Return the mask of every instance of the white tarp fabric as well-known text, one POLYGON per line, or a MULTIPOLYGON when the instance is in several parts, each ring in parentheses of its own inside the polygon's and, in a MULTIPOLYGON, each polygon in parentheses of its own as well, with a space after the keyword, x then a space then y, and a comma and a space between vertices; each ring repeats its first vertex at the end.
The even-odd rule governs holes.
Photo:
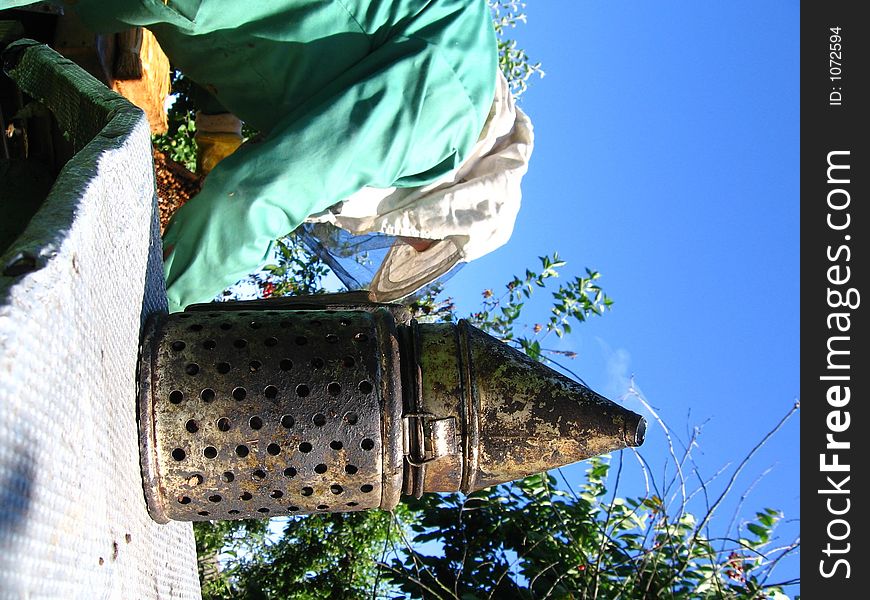
MULTIPOLYGON (((136 413, 136 370, 140 325, 149 313, 166 309, 148 124, 142 113, 106 89, 96 91, 86 74, 55 54, 55 64, 34 66, 36 80, 59 70, 67 80, 51 84, 70 91, 70 79, 86 93, 109 94, 96 100, 111 103, 111 122, 65 166, 45 204, 16 243, 0 259, 0 445, 0 598, 116 598, 121 599, 200 598, 195 549, 190 523, 156 524, 146 512, 139 461, 136 413)), ((70 96, 74 116, 87 102, 70 96)))

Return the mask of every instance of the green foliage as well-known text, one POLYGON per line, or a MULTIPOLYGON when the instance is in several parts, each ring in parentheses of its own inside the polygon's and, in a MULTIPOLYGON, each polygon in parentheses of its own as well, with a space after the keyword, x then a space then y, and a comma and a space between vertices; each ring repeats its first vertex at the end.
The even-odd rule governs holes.
POLYGON ((197 146, 194 138, 195 132, 195 122, 194 113, 181 113, 174 127, 166 134, 152 136, 152 142, 155 147, 167 154, 170 159, 183 165, 193 173, 196 169, 196 156, 197 146))
POLYGON ((231 598, 232 588, 230 580, 232 568, 228 570, 218 562, 222 559, 232 565, 239 557, 256 552, 264 544, 268 521, 253 520, 231 521, 197 522, 193 524, 198 558, 198 566, 203 598, 231 598))
POLYGON ((170 159, 182 164, 193 173, 196 169, 196 154, 197 148, 195 138, 195 108, 190 98, 190 82, 178 71, 173 71, 171 87, 174 98, 172 105, 167 112, 168 120, 168 130, 166 134, 152 136, 152 142, 155 147, 167 154, 170 159))
POLYGON ((488 0, 497 37, 499 60, 499 67, 504 74, 510 85, 511 91, 515 98, 519 98, 528 88, 528 84, 533 75, 537 75, 542 78, 545 74, 541 67, 541 63, 531 63, 525 51, 518 47, 517 41, 506 37, 507 31, 516 27, 518 23, 526 23, 526 15, 522 12, 525 8, 526 4, 517 0, 488 0))
POLYGON ((452 322, 456 320, 454 300, 449 297, 441 298, 444 291, 444 282, 436 281, 424 288, 412 297, 404 301, 411 310, 413 318, 421 322, 452 322))
POLYGON ((252 275, 252 279, 260 289, 262 297, 305 295, 322 293, 322 285, 323 279, 329 272, 328 267, 318 258, 313 256, 292 234, 276 241, 275 248, 275 263, 265 265, 259 273, 252 275))
POLYGON ((203 580, 203 598, 207 600, 290 598, 309 600, 371 598, 373 590, 386 589, 389 583, 381 576, 378 562, 387 547, 394 547, 404 536, 397 526, 399 520, 405 523, 414 522, 415 516, 402 504, 392 513, 377 511, 320 514, 270 520, 272 533, 264 534, 266 521, 262 521, 259 529, 251 530, 246 521, 195 525, 198 551, 202 548, 223 548, 220 573, 214 573, 210 581, 203 580))
POLYGON ((586 269, 586 277, 578 276, 567 282, 560 284, 552 294, 553 302, 548 319, 544 324, 536 323, 532 328, 532 335, 518 333, 516 328, 526 302, 532 296, 534 289, 547 287, 550 279, 559 277, 559 271, 566 263, 559 258, 558 253, 538 258, 541 262, 541 271, 537 272, 527 269, 523 277, 514 276, 506 285, 504 293, 498 297, 489 289, 483 292, 482 310, 471 314, 470 322, 505 342, 512 343, 534 359, 539 360, 544 359, 544 353, 566 355, 573 358, 574 353, 543 349, 540 342, 553 332, 559 337, 572 332, 572 322, 581 323, 591 316, 599 316, 611 308, 613 302, 596 283, 600 278, 600 273, 586 269))
POLYGON ((601 456, 588 461, 585 483, 560 489, 553 474, 542 474, 464 496, 458 494, 426 496, 413 507, 420 518, 413 526, 415 545, 438 540, 444 549, 437 555, 427 555, 415 550, 394 558, 387 567, 390 580, 408 597, 433 599, 462 598, 561 598, 584 599, 638 598, 760 600, 785 598, 780 586, 765 584, 773 564, 763 552, 781 515, 768 508, 746 527, 754 534, 720 547, 700 531, 695 516, 680 509, 673 514, 658 496, 623 498, 608 490, 609 461, 601 456))

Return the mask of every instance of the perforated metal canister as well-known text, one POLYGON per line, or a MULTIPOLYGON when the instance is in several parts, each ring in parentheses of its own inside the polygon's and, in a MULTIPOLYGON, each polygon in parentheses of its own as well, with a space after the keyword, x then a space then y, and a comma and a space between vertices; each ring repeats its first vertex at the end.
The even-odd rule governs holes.
POLYGON ((469 492, 644 442, 644 419, 464 322, 420 325, 400 306, 347 302, 351 295, 193 306, 185 312, 155 317, 144 332, 139 380, 140 440, 146 500, 154 520, 216 520, 395 507, 402 493, 419 497, 426 492, 469 492))
POLYGON ((195 311, 162 316, 148 325, 140 368, 140 421, 142 426, 143 466, 149 509, 156 520, 211 520, 395 507, 401 492, 402 449, 384 441, 400 439, 401 396, 396 387, 399 361, 394 321, 389 311, 195 311))

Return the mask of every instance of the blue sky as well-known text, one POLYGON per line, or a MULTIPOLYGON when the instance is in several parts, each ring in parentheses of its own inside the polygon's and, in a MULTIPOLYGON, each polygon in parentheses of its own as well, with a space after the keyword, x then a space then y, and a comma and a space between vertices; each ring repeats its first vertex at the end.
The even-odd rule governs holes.
MULTIPOLYGON (((704 424, 695 457, 702 475, 709 478, 725 464, 738 462, 799 399, 799 3, 794 1, 706 3, 696 2, 579 2, 531 0, 526 8, 528 23, 515 29, 515 36, 534 61, 541 61, 547 76, 532 81, 520 104, 535 124, 536 146, 523 187, 523 205, 511 241, 499 250, 468 265, 449 281, 447 293, 455 297, 461 315, 477 308, 483 288, 501 288, 513 273, 540 266, 536 257, 556 251, 567 261, 565 277, 581 274, 586 266, 603 272, 602 286, 615 302, 612 312, 581 326, 557 347, 580 353, 569 366, 601 393, 619 400, 632 374, 648 401, 683 441, 692 426, 704 424)), ((734 497, 753 487, 742 511, 749 516, 764 506, 782 509, 787 520, 799 518, 799 418, 797 414, 751 463, 736 483, 734 497)), ((661 431, 652 425, 642 453, 652 465, 663 465, 668 451, 661 431)), ((550 304, 545 293, 528 308, 530 322, 543 321, 550 304)), ((621 483, 624 493, 643 490, 642 477, 636 472, 621 483)), ((788 544, 799 532, 797 521, 780 526, 781 541, 788 544)), ((779 580, 798 575, 796 558, 779 568, 779 580)), ((626 406, 643 413, 638 401, 628 398, 626 406)), ((733 504, 719 517, 727 523, 733 504)))

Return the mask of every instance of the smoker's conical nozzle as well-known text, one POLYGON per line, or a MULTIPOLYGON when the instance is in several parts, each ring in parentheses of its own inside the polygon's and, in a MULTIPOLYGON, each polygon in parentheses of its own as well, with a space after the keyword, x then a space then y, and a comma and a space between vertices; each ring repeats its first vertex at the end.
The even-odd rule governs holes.
POLYGON ((417 491, 472 491, 559 467, 597 455, 643 444, 646 426, 643 417, 618 405, 465 322, 458 325, 418 325, 421 382, 419 415, 428 415, 429 427, 420 429, 429 435, 429 453, 420 452, 417 491), (456 451, 451 452, 445 439, 456 440, 456 451))

